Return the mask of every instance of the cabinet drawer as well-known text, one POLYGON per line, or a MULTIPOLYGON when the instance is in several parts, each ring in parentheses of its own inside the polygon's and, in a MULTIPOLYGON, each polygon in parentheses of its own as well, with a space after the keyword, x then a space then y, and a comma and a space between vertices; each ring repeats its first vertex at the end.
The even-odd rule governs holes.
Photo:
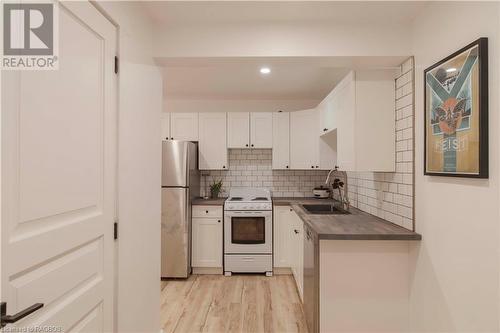
POLYGON ((247 273, 251 273, 272 272, 272 255, 257 255, 250 254, 246 255, 224 255, 224 271, 237 273, 240 272, 247 273))
POLYGON ((195 217, 205 217, 222 218, 223 214, 223 211, 222 206, 202 206, 196 205, 192 207, 192 216, 195 217))

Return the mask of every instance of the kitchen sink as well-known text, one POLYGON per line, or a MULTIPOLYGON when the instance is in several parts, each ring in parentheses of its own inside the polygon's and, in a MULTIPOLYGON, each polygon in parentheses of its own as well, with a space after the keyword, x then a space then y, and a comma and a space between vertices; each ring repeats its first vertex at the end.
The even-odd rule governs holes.
POLYGON ((333 205, 321 204, 304 204, 302 205, 301 205, 306 211, 307 212, 311 214, 334 215, 346 214, 350 214, 348 211, 334 207, 333 205))

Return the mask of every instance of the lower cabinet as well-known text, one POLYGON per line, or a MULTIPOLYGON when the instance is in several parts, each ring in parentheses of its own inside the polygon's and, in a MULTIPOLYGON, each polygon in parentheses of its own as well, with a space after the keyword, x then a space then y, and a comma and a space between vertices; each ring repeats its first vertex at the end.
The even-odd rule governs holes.
POLYGON ((291 207, 287 206, 274 206, 274 216, 273 220, 274 224, 273 237, 274 249, 273 247, 274 261, 274 267, 279 268, 291 268, 291 263, 293 255, 292 242, 293 224, 292 222, 294 218, 293 215, 294 213, 291 207))
POLYGON ((303 256, 304 234, 303 222, 294 212, 294 218, 292 239, 292 243, 293 255, 291 265, 291 269, 296 282, 297 287, 301 300, 303 300, 303 256))
POLYGON ((223 245, 223 230, 222 215, 219 217, 193 217, 192 222, 192 266, 194 271, 197 268, 220 268, 222 271, 223 245))
POLYGON ((293 210, 290 206, 274 206, 274 247, 273 251, 274 255, 274 267, 279 268, 290 268, 296 282, 297 288, 302 301, 303 295, 303 222, 293 210))

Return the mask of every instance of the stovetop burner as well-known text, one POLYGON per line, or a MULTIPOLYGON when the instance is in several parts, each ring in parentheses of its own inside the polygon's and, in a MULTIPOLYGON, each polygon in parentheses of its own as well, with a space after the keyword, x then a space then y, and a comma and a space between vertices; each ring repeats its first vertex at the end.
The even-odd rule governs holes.
POLYGON ((264 197, 256 197, 251 200, 253 201, 268 201, 268 198, 264 197))

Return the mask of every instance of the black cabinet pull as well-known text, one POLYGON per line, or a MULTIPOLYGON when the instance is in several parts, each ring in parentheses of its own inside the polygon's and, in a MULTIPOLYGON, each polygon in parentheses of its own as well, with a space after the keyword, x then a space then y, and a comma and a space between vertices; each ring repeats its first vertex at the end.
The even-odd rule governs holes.
POLYGON ((311 166, 311 168, 314 168, 314 166, 311 166))
POLYGON ((251 147, 254 147, 254 144, 251 144, 251 147))
POLYGON ((249 147, 249 144, 244 145, 247 147, 249 147))
POLYGON ((7 303, 5 302, 1 302, 0 305, 0 327, 3 327, 7 325, 7 324, 14 323, 20 320, 38 310, 44 306, 44 304, 42 303, 36 303, 33 305, 13 315, 7 315, 7 303))
POLYGON ((225 167, 227 166, 223 166, 223 169, 227 168, 225 167))
POLYGON ((287 164, 286 168, 288 169, 289 167, 287 164))
POLYGON ((293 211, 292 207, 291 209, 290 207, 290 211, 293 211))
POLYGON ((218 220, 218 223, 222 222, 220 221, 222 220, 218 220))
POLYGON ((325 132, 329 129, 326 128, 324 128, 323 131, 325 132))
POLYGON ((174 140, 174 138, 172 137, 169 139, 174 140))
POLYGON ((208 214, 208 210, 206 210, 206 214, 208 214))
POLYGON ((316 168, 319 168, 319 166, 316 166, 316 168))

